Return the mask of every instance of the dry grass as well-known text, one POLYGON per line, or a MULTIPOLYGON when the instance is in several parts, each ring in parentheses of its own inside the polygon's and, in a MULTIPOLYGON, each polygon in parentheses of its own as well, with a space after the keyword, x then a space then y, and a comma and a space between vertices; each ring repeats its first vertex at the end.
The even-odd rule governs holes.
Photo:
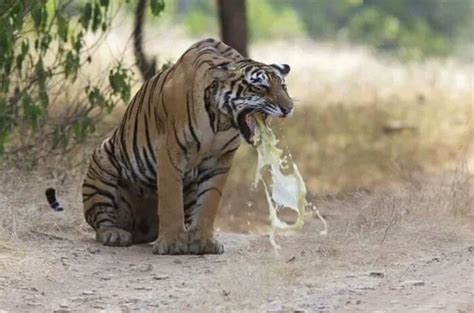
POLYGON ((28 239, 30 236, 34 237, 48 234, 52 236, 76 236, 87 229, 82 214, 82 209, 80 201, 80 192, 79 175, 62 175, 58 177, 53 177, 53 173, 41 172, 28 172, 12 169, 3 169, 0 173, 0 182, 2 189, 0 196, 0 207, 1 211, 0 226, 0 242, 11 242, 17 244, 28 239), (67 209, 64 213, 53 212, 45 200, 44 190, 49 186, 56 186, 61 192, 60 199, 67 209))

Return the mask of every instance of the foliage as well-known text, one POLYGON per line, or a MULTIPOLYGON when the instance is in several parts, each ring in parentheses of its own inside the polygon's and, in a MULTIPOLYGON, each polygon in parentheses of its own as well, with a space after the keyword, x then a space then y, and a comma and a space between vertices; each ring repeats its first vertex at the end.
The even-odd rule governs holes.
MULTIPOLYGON (((247 0, 248 29, 252 40, 272 39, 284 37, 291 38, 307 34, 316 40, 343 40, 368 45, 378 50, 393 52, 404 58, 415 59, 427 56, 444 56, 451 52, 459 41, 469 39, 471 42, 474 38, 474 0, 468 0, 312 0, 247 0)), ((218 33, 216 1, 206 0, 181 0, 174 3, 186 3, 185 9, 177 13, 182 17, 191 35, 200 36, 218 33)))
MULTIPOLYGON (((84 65, 91 62, 91 47, 87 45, 85 38, 87 34, 102 34, 110 28, 111 18, 111 2, 107 0, 88 0, 72 5, 70 1, 50 0, 20 0, 7 2, 0 5, 0 78, 0 154, 18 151, 30 146, 27 139, 38 139, 43 142, 48 141, 49 147, 56 148, 61 147, 66 148, 75 143, 81 141, 94 132, 97 114, 110 112, 119 101, 127 102, 130 97, 131 71, 119 63, 108 72, 108 83, 91 83, 86 74, 81 72, 84 65), (58 121, 51 116, 52 99, 65 98, 67 91, 73 86, 79 85, 82 95, 78 95, 62 104, 62 109, 68 108, 67 113, 58 121), (81 85, 78 79, 81 75, 86 77, 87 83, 81 85), (21 143, 20 147, 10 144, 15 139, 16 144, 21 143)), ((163 10, 163 0, 152 0, 151 5, 152 13, 157 14, 163 10)))
POLYGON ((367 44, 381 50, 390 51, 395 51, 404 58, 417 58, 428 55, 445 55, 451 51, 456 42, 461 36, 472 37, 474 31, 469 26, 472 21, 474 9, 474 2, 470 0, 419 0, 415 1, 405 0, 382 1, 374 0, 294 0, 290 1, 276 0, 275 5, 280 6, 286 6, 290 5, 296 10, 303 21, 310 36, 317 39, 328 39, 341 38, 367 44))
MULTIPOLYGON (((303 23, 299 18, 294 9, 289 6, 274 6, 271 0, 259 0, 257 1, 247 0, 247 14, 249 34, 252 40, 263 40, 285 38, 291 38, 297 36, 302 36, 305 32, 303 23)), ((216 2, 212 1, 196 0, 198 1, 189 1, 189 6, 185 12, 182 12, 182 17, 185 25, 189 33, 193 36, 200 36, 218 33, 217 11, 216 2)))
POLYGON ((302 22, 294 10, 290 6, 286 5, 277 7, 273 6, 269 0, 261 0, 259 1, 248 1, 248 19, 250 22, 249 28, 250 32, 250 38, 255 40, 268 39, 273 39, 290 38, 303 35, 305 33, 304 26, 302 22))
POLYGON ((218 28, 217 15, 217 8, 209 2, 203 1, 196 1, 198 2, 193 2, 193 4, 187 13, 183 17, 183 21, 187 29, 192 36, 198 36, 202 34, 216 32, 218 28))

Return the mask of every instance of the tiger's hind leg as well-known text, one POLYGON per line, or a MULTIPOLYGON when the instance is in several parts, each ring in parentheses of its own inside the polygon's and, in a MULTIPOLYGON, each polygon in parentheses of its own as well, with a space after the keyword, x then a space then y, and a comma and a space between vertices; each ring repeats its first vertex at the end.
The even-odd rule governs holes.
POLYGON ((128 200, 118 192, 119 178, 119 171, 113 160, 104 147, 109 142, 104 142, 94 153, 88 171, 83 183, 82 189, 84 213, 86 221, 96 230, 96 240, 107 246, 130 246, 132 243, 132 223, 133 225, 132 212, 128 200))

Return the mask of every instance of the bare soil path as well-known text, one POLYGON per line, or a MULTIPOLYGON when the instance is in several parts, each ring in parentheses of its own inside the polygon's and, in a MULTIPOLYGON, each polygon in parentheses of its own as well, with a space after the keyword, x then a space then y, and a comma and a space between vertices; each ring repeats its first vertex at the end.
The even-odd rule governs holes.
MULTIPOLYGON (((15 263, 0 274, 0 308, 6 311, 18 312, 119 311, 264 311, 361 312, 472 312, 474 308, 474 261, 474 246, 463 240, 449 240, 428 248, 424 239, 402 247, 397 240, 371 246, 354 240, 354 244, 346 243, 346 251, 330 238, 323 238, 318 235, 319 222, 312 218, 307 224, 303 233, 279 238, 283 250, 276 255, 265 236, 253 235, 223 234, 219 237, 226 243, 226 254, 219 256, 181 256, 159 257, 151 254, 151 245, 143 245, 126 248, 110 248, 100 246, 89 237, 71 239, 38 234, 36 242, 29 242, 29 248, 19 256, 15 263)), ((406 238, 414 242, 418 239, 406 238)))

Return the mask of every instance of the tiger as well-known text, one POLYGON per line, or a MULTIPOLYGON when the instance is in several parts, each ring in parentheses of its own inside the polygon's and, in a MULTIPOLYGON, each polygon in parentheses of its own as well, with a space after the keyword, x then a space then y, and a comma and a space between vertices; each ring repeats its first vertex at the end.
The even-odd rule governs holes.
MULTIPOLYGON (((142 85, 129 104, 119 125, 93 152, 82 186, 82 197, 85 220, 95 231, 97 241, 106 246, 125 246, 153 242, 153 253, 160 255, 195 254, 222 254, 225 246, 214 237, 214 224, 223 190, 236 152, 242 139, 249 144, 254 144, 257 114, 265 120, 269 117, 285 118, 294 112, 293 101, 288 93, 285 78, 291 69, 289 65, 265 64, 244 57, 234 49, 220 41, 210 38, 194 43, 171 67, 158 73, 142 85)), ((50 191, 48 201, 58 207, 54 192, 50 191)))

